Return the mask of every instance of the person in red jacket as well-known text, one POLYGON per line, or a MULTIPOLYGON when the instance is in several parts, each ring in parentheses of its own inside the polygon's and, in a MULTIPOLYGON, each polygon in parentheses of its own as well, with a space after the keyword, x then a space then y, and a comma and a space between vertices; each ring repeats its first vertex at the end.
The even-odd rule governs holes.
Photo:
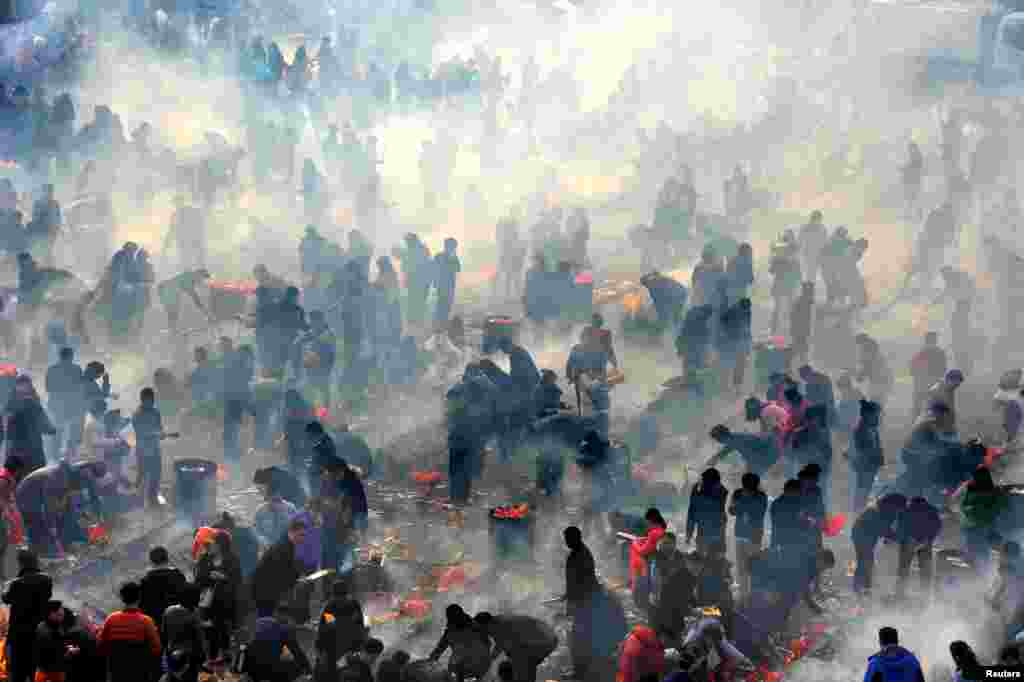
POLYGON ((110 682, 150 682, 159 667, 159 659, 162 648, 158 631, 152 619, 143 613, 139 607, 141 599, 141 586, 135 582, 127 582, 120 588, 120 595, 125 607, 109 615, 105 621, 97 638, 100 652, 108 661, 110 682))
POLYGON ((665 674, 665 664, 664 647, 653 629, 645 625, 636 625, 626 639, 623 645, 616 682, 638 682, 652 675, 657 675, 659 679, 665 674))
POLYGON ((631 541, 629 555, 629 565, 630 585, 634 592, 634 598, 640 608, 645 608, 650 594, 650 584, 648 578, 648 558, 653 556, 657 550, 658 543, 664 535, 667 529, 667 524, 657 508, 649 508, 644 516, 648 526, 647 533, 642 537, 636 538, 631 541))
POLYGON ((27 472, 22 459, 17 455, 9 455, 0 471, 0 581, 6 581, 7 577, 5 572, 7 550, 11 546, 19 546, 24 540, 24 528, 22 519, 16 504, 15 493, 18 484, 27 472))

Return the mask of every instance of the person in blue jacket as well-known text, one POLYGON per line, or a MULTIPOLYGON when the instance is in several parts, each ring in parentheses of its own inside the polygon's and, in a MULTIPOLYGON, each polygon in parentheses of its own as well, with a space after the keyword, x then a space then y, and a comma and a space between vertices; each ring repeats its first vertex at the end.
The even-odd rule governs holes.
POLYGON ((680 282, 657 271, 653 271, 642 276, 640 282, 647 289, 653 304, 659 321, 666 326, 670 325, 673 332, 677 331, 682 320, 689 294, 688 288, 680 282))
POLYGON ((705 368, 707 352, 712 339, 711 328, 711 320, 713 313, 712 305, 701 305, 692 308, 688 311, 676 340, 676 350, 683 362, 683 375, 705 368))
POLYGON ((718 424, 710 430, 710 438, 723 446, 708 462, 706 466, 714 466, 730 453, 735 452, 742 458, 747 471, 762 477, 778 461, 779 455, 778 449, 774 434, 733 432, 723 424, 718 424))
POLYGON ((896 524, 907 507, 907 498, 901 494, 891 493, 883 497, 874 505, 869 507, 861 514, 853 525, 851 536, 856 558, 856 568, 853 580, 853 590, 858 593, 869 592, 872 587, 875 550, 880 540, 885 539, 893 541, 897 540, 896 524))
POLYGON ((925 680, 920 662, 913 653, 899 645, 899 635, 896 629, 889 627, 883 627, 878 631, 880 651, 868 659, 868 667, 865 673, 864 682, 924 682, 925 680))
POLYGON ((850 481, 850 513, 856 515, 863 511, 879 470, 884 463, 884 456, 880 433, 881 406, 877 403, 865 400, 860 400, 860 417, 853 432, 850 451, 846 453, 851 472, 850 481))

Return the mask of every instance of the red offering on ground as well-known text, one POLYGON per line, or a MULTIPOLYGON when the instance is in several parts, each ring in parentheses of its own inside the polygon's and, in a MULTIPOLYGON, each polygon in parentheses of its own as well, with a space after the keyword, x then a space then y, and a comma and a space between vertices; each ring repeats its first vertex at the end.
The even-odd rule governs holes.
POLYGON ((441 473, 437 471, 421 471, 413 473, 413 478, 415 482, 423 484, 424 483, 436 483, 441 481, 442 477, 441 473))
POLYGON ((845 526, 847 519, 845 514, 841 513, 833 515, 827 516, 823 528, 824 534, 829 537, 835 537, 839 535, 845 526))
POLYGON ((984 459, 984 468, 991 468, 995 463, 1005 452, 1005 448, 994 447, 986 448, 986 453, 984 459))
POLYGON ((420 599, 411 599, 401 602, 399 609, 401 614, 407 616, 418 618, 423 618, 429 615, 431 610, 431 602, 420 599))
POLYGON ((318 419, 322 420, 328 417, 328 411, 326 407, 319 407, 314 410, 314 416, 318 419))
POLYGON ((774 336, 770 338, 770 343, 778 349, 781 349, 785 347, 786 343, 785 338, 781 336, 774 336))
POLYGON ((575 284, 580 285, 592 285, 594 280, 592 272, 586 271, 578 274, 575 279, 575 284))
POLYGON ((108 529, 101 525, 95 525, 88 528, 87 533, 89 544, 98 544, 110 539, 110 534, 108 529))
POLYGON ((7 363, 2 363, 4 364, 0 364, 0 377, 16 377, 18 373, 18 369, 16 365, 7 363))
POLYGON ((464 586, 466 582, 466 577, 465 570, 460 566, 453 566, 446 569, 439 578, 438 585, 438 590, 443 592, 455 588, 464 586))
POLYGON ((243 295, 254 295, 258 286, 257 281, 232 281, 216 280, 210 282, 208 286, 211 289, 243 295))

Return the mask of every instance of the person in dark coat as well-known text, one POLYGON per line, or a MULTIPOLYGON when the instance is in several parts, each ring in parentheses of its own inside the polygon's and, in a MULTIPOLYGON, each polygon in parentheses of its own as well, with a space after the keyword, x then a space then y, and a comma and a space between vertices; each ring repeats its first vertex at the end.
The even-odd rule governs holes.
POLYGON ((705 465, 709 467, 717 466, 720 461, 733 452, 737 453, 742 459, 746 470, 760 476, 764 475, 779 460, 779 453, 775 435, 771 433, 767 434, 759 433, 733 432, 724 425, 720 424, 712 428, 709 434, 711 439, 723 446, 705 465))
POLYGON ((296 636, 296 629, 285 612, 281 610, 268 616, 264 615, 257 618, 252 637, 247 647, 243 671, 249 675, 251 679, 269 682, 291 682, 304 673, 311 673, 313 668, 296 636), (293 660, 283 660, 281 655, 285 646, 293 656, 293 660))
POLYGON ((877 474, 884 462, 884 456, 880 433, 881 408, 876 402, 860 400, 860 417, 854 430, 851 442, 851 449, 846 454, 851 472, 850 479, 850 512, 855 515, 859 514, 865 507, 877 474))
POLYGON ((494 643, 492 657, 503 652, 516 668, 515 680, 536 680, 538 667, 557 647, 559 639, 553 628, 541 620, 527 616, 512 614, 494 616, 488 612, 480 612, 474 618, 474 622, 494 643))
POLYGON ((311 443, 306 434, 306 428, 313 417, 312 409, 298 390, 288 389, 284 397, 284 426, 283 431, 285 440, 287 465, 292 475, 299 478, 304 486, 309 486, 311 450, 311 443))
POLYGON ((487 440, 493 432, 493 426, 498 413, 495 386, 484 376, 480 367, 471 365, 467 367, 462 380, 446 393, 446 416, 448 437, 450 497, 453 503, 464 504, 469 500, 473 475, 477 469, 487 440))
POLYGON ((705 369, 707 355, 712 339, 710 324, 714 310, 711 305, 701 305, 690 308, 683 322, 681 330, 676 339, 676 350, 683 363, 683 375, 705 369))
POLYGON ((251 592, 260 617, 272 616, 279 603, 291 591, 303 574, 303 570, 296 554, 296 549, 305 540, 306 526, 302 520, 296 519, 290 523, 286 537, 269 548, 260 559, 251 580, 251 592))
POLYGON ((654 577, 654 587, 651 597, 652 608, 650 617, 652 625, 665 642, 678 641, 683 632, 685 619, 692 613, 695 603, 696 577, 688 565, 686 557, 677 547, 677 539, 674 533, 666 532, 658 542, 657 549, 652 561, 652 570, 654 577))
POLYGON ((454 238, 447 238, 444 243, 444 251, 436 256, 434 260, 434 284, 437 290, 438 299, 434 319, 435 325, 441 325, 447 322, 454 302, 457 276, 461 269, 461 264, 456 252, 458 243, 454 238))
POLYGON ((55 600, 49 600, 45 608, 45 617, 36 630, 35 649, 35 659, 37 671, 37 680, 41 674, 44 680, 51 681, 58 681, 66 678, 69 668, 72 651, 68 648, 72 645, 67 636, 64 623, 64 610, 62 602, 55 600))
POLYGON ((16 378, 13 397, 8 403, 6 411, 6 422, 4 430, 8 451, 21 457, 25 463, 27 474, 47 465, 43 441, 43 435, 55 435, 57 431, 42 406, 30 377, 22 375, 16 378))
POLYGON ((589 549, 583 541, 582 533, 578 527, 572 525, 564 530, 563 535, 566 546, 570 551, 566 561, 565 572, 565 589, 564 598, 567 604, 567 609, 571 614, 584 605, 591 593, 600 587, 596 572, 594 558, 589 549))
POLYGON ((81 440, 85 408, 82 389, 83 373, 81 366, 74 362, 74 349, 69 347, 62 347, 60 351, 60 361, 47 369, 45 384, 48 400, 48 406, 58 429, 51 454, 55 459, 66 451, 74 453, 81 440))
POLYGON ((254 572, 258 562, 259 554, 259 540, 254 530, 250 527, 237 525, 235 519, 228 511, 221 513, 220 518, 213 524, 213 528, 224 531, 230 534, 232 539, 232 547, 239 561, 239 565, 243 579, 248 580, 254 572))
POLYGON ((722 387, 738 392, 742 390, 752 345, 751 328, 752 316, 751 301, 747 298, 742 298, 722 312, 717 330, 716 342, 718 353, 719 367, 722 373, 722 387))
POLYGON ((17 555, 18 577, 9 583, 3 595, 3 602, 10 607, 6 644, 9 678, 10 682, 25 682, 33 679, 35 671, 35 646, 37 630, 46 615, 46 606, 53 594, 53 582, 50 576, 40 572, 37 556, 29 550, 19 550, 17 555))
POLYGON ((332 587, 332 596, 323 607, 318 624, 315 645, 318 657, 316 666, 318 679, 333 679, 332 672, 336 671, 337 662, 347 654, 359 651, 368 637, 368 630, 365 625, 363 609, 358 601, 350 595, 348 580, 337 580, 332 587))
POLYGON ((898 540, 896 525, 901 515, 907 510, 907 498, 900 494, 887 494, 874 505, 867 508, 857 519, 852 528, 851 537, 856 557, 856 570, 853 580, 853 590, 859 593, 871 591, 873 583, 873 572, 876 547, 880 539, 898 540))
POLYGON ((616 596, 603 587, 599 587, 592 592, 582 608, 575 613, 570 639, 570 652, 574 669, 573 678, 581 680, 597 680, 610 679, 614 676, 617 662, 615 654, 616 648, 628 635, 628 625, 623 607, 616 596))
POLYGON ((252 349, 248 346, 243 346, 224 359, 224 408, 223 431, 224 459, 230 471, 235 472, 240 468, 241 453, 240 432, 244 414, 251 409, 252 397, 251 385, 254 377, 254 359, 252 349))
POLYGON ((207 655, 214 661, 219 661, 228 652, 231 631, 237 621, 240 589, 242 584, 240 564, 231 542, 231 535, 220 530, 206 547, 195 566, 194 584, 200 592, 200 615, 206 631, 207 655))
POLYGON ((757 474, 748 472, 743 475, 741 481, 741 488, 733 492, 728 509, 729 514, 735 517, 734 531, 737 578, 740 588, 741 599, 750 594, 751 590, 750 565, 753 556, 761 551, 764 537, 765 522, 768 505, 767 495, 760 489, 760 478, 757 474))
POLYGON ((453 604, 446 607, 446 626, 438 643, 430 654, 429 659, 436 662, 447 649, 452 650, 448 665, 449 675, 459 682, 464 682, 469 677, 480 678, 485 675, 490 665, 492 645, 491 639, 460 606, 453 604))
POLYGON ((269 490, 270 496, 279 497, 300 509, 306 505, 307 494, 298 478, 288 470, 275 466, 260 468, 254 472, 253 483, 258 486, 266 486, 269 490))
POLYGON ((184 574, 177 568, 169 564, 169 555, 166 547, 158 546, 150 551, 149 556, 152 566, 140 581, 141 594, 140 609, 157 624, 162 623, 164 613, 168 607, 179 602, 186 588, 187 580, 184 574))
POLYGON ((307 423, 305 427, 305 433, 312 455, 309 471, 309 490, 311 494, 316 494, 321 490, 324 473, 340 460, 334 440, 325 430, 322 424, 317 419, 307 423))
POLYGON ((698 552, 705 554, 716 550, 725 551, 726 507, 728 492, 721 482, 721 476, 717 469, 709 468, 702 473, 700 482, 695 485, 690 496, 686 527, 686 542, 691 542, 696 534, 696 544, 698 552))
POLYGON ((68 520, 73 516, 69 496, 77 490, 86 490, 89 494, 89 500, 95 512, 102 513, 102 506, 95 488, 95 482, 106 474, 105 464, 92 462, 83 462, 72 465, 63 462, 35 470, 19 483, 16 492, 17 505, 21 513, 30 545, 45 554, 61 554, 63 549, 61 541, 68 520))
POLYGON ((533 394, 534 418, 543 418, 558 414, 563 409, 562 391, 557 382, 557 375, 553 370, 545 369, 541 371, 541 381, 535 389, 533 394))
POLYGON ((654 306, 659 321, 674 333, 683 319, 684 312, 689 295, 689 291, 686 286, 678 281, 659 272, 653 271, 642 276, 640 282, 647 290, 654 306))
POLYGON ((820 479, 820 488, 824 508, 829 508, 831 500, 831 476, 833 461, 831 434, 827 426, 828 414, 826 406, 816 405, 807 408, 804 417, 802 427, 794 433, 792 450, 795 460, 805 468, 814 466, 820 479))
POLYGON ((813 543, 812 526, 805 514, 806 503, 802 495, 802 487, 799 480, 791 479, 785 482, 783 489, 783 494, 772 501, 769 510, 772 531, 771 540, 772 547, 781 548, 787 551, 792 550, 805 551, 808 546, 813 543))
POLYGON ((812 338, 812 331, 814 327, 815 287, 814 282, 803 282, 800 294, 793 303, 790 324, 790 333, 793 361, 805 363, 809 360, 812 338))
POLYGON ((918 563, 921 592, 920 597, 925 600, 930 599, 932 584, 933 550, 934 544, 942 529, 942 521, 939 510, 922 497, 915 497, 910 500, 907 509, 898 520, 896 534, 899 541, 899 578, 896 591, 897 595, 905 596, 911 565, 915 557, 918 563))

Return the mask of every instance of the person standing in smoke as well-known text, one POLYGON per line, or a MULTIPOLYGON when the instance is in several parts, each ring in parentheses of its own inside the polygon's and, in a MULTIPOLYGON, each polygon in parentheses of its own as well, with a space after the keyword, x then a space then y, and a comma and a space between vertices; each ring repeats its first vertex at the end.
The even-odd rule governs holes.
POLYGON ((881 408, 877 403, 861 400, 859 404, 859 418, 850 440, 850 449, 845 453, 850 469, 850 511, 852 515, 859 515, 866 505, 879 470, 885 463, 880 433, 881 408))
POLYGON ((61 349, 59 362, 47 369, 45 385, 49 400, 49 409, 56 424, 57 433, 53 440, 50 459, 54 461, 66 453, 68 457, 73 458, 81 439, 85 410, 83 390, 83 370, 74 360, 73 348, 65 347, 61 349))
POLYGON ((894 376, 877 341, 864 333, 860 333, 854 338, 858 349, 858 368, 857 377, 859 381, 867 381, 869 385, 868 395, 872 401, 876 402, 884 408, 885 404, 894 384, 894 376))
POLYGON ((184 294, 194 303, 197 309, 210 319, 211 314, 203 302, 198 289, 210 280, 210 273, 204 269, 198 269, 184 272, 170 279, 161 282, 157 287, 157 295, 167 316, 168 328, 171 332, 177 333, 181 310, 181 298, 184 294))
POLYGON ((437 301, 434 318, 435 325, 442 326, 447 323, 450 316, 455 296, 457 276, 461 269, 461 264, 456 252, 458 243, 454 238, 447 238, 444 242, 444 251, 436 256, 434 260, 434 283, 437 293, 437 301))
POLYGON ((815 210, 811 214, 807 222, 800 229, 798 236, 800 255, 802 262, 802 273, 805 280, 812 283, 816 281, 821 262, 822 253, 829 239, 827 229, 823 223, 823 215, 821 211, 815 210))
POLYGON ((41 404, 39 397, 28 375, 19 375, 15 381, 14 392, 7 404, 3 430, 8 452, 20 456, 25 463, 26 475, 46 465, 46 460, 43 439, 44 435, 55 436, 57 431, 41 404))
POLYGON ((913 220, 918 220, 920 211, 918 203, 921 192, 924 169, 924 157, 919 147, 913 140, 908 143, 908 160, 901 168, 901 177, 906 210, 906 214, 913 220))
POLYGON ((453 504, 463 505, 469 502, 472 477, 486 442, 491 436, 497 411, 495 403, 495 387, 479 370, 478 366, 470 365, 466 369, 461 381, 450 389, 446 395, 446 417, 448 437, 450 497, 453 504))
POLYGON ((237 475, 241 460, 241 451, 240 432, 244 414, 251 409, 252 391, 251 386, 254 375, 254 361, 252 349, 244 344, 233 352, 223 358, 224 388, 224 410, 223 433, 224 460, 231 470, 233 475, 237 475))
POLYGON ((174 200, 175 207, 167 234, 164 240, 164 251, 173 243, 177 256, 177 262, 181 268, 206 268, 206 223, 204 213, 200 208, 187 204, 184 194, 177 194, 174 200))
POLYGON ((809 362, 812 339, 813 322, 815 315, 815 286, 813 282, 807 281, 802 284, 801 292, 793 304, 790 319, 790 331, 792 354, 792 360, 797 363, 804 363, 809 362))
POLYGON ((517 296, 522 288, 521 281, 527 247, 519 232, 519 224, 515 217, 509 215, 498 222, 496 230, 496 240, 499 249, 498 260, 498 270, 495 281, 496 289, 499 295, 509 298, 517 296))
POLYGON ((706 367, 707 355, 712 339, 712 333, 710 324, 713 314, 713 308, 709 304, 691 307, 686 316, 675 342, 677 353, 682 360, 682 375, 689 377, 702 370, 706 367))
POLYGON ((44 265, 52 266, 54 257, 53 250, 63 224, 63 220, 60 203, 54 198, 54 186, 46 183, 43 187, 43 195, 34 202, 31 221, 27 227, 27 231, 30 241, 34 243, 40 254, 40 260, 44 265))
POLYGON ((928 332, 925 337, 923 347, 914 356, 911 362, 910 371, 913 383, 913 399, 912 416, 915 420, 921 413, 925 406, 929 391, 935 383, 942 380, 948 368, 948 362, 946 352, 938 346, 938 334, 934 332, 928 332))
POLYGON ((399 259, 405 283, 407 297, 406 318, 409 323, 421 323, 425 316, 426 301, 433 278, 432 274, 433 264, 429 250, 415 233, 407 233, 404 237, 404 248, 395 250, 395 254, 399 259))
POLYGON ((775 243, 772 247, 772 256, 768 271, 773 277, 772 291, 773 305, 771 328, 773 335, 778 335, 782 329, 786 328, 791 305, 801 281, 801 273, 798 255, 798 246, 791 231, 786 231, 779 242, 775 243))
POLYGON ((935 304, 947 299, 953 304, 950 320, 951 337, 954 363, 963 371, 968 372, 973 365, 973 357, 979 350, 975 341, 972 325, 972 313, 976 298, 976 286, 974 280, 967 272, 945 265, 940 271, 945 286, 935 302, 935 304))
POLYGON ((29 682, 34 678, 35 668, 35 645, 37 629, 45 614, 45 606, 52 596, 53 582, 50 576, 41 572, 37 555, 29 550, 23 549, 17 553, 18 577, 9 583, 3 594, 3 602, 10 606, 10 612, 7 641, 7 653, 9 669, 9 679, 13 682, 29 682))
POLYGON ((163 507, 159 492, 163 464, 161 454, 161 441, 165 436, 161 413, 156 407, 156 397, 153 389, 146 387, 140 393, 140 406, 132 416, 132 425, 137 437, 136 452, 139 465, 141 487, 146 506, 151 509, 163 507))
POLYGON ((302 186, 301 191, 304 203, 305 219, 313 223, 318 223, 322 222, 329 200, 326 189, 326 178, 320 173, 312 159, 307 158, 304 162, 302 173, 302 186))
POLYGON ((875 550, 880 539, 898 540, 896 525, 906 510, 907 498, 900 494, 887 494, 874 505, 868 508, 856 519, 851 532, 851 538, 856 557, 856 567, 853 579, 853 591, 859 594, 869 593, 873 586, 873 573, 875 561, 875 550))

